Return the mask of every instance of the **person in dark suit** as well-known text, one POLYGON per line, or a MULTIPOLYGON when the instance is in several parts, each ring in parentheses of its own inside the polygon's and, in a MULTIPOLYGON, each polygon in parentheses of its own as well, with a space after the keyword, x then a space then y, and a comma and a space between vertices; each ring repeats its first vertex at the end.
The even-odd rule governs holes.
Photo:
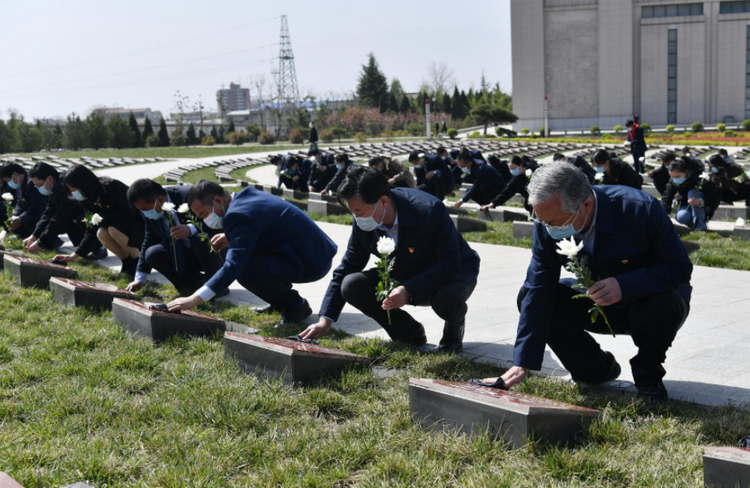
MULTIPOLYGON (((8 217, 6 211, 6 207, 3 200, 0 203, 0 223, 3 223, 4 228, 4 223, 8 217)), ((8 193, 13 194, 12 190, 3 179, 0 179, 0 195, 8 193)))
POLYGON ((664 194, 668 183, 670 181, 669 166, 675 159, 675 154, 670 151, 666 151, 661 157, 662 166, 648 173, 648 175, 652 180, 657 191, 662 195, 664 194))
POLYGON ((586 175, 590 183, 594 183, 596 178, 597 172, 582 156, 578 154, 568 157, 567 157, 562 154, 558 153, 553 156, 553 162, 563 161, 574 165, 586 175))
POLYGON ((678 158, 670 163, 669 170, 670 178, 660 203, 668 215, 673 207, 677 207, 676 218, 678 222, 695 230, 703 231, 707 230, 707 222, 712 217, 719 205, 721 199, 719 191, 710 179, 709 175, 698 169, 695 164, 683 158, 678 158))
POLYGON ((594 155, 592 159, 593 165, 597 172, 603 174, 602 184, 607 185, 619 185, 628 186, 640 190, 642 189, 643 177, 634 171, 632 167, 617 158, 610 155, 606 150, 600 149, 594 155))
POLYGON ((263 311, 280 310, 282 318, 277 327, 302 321, 312 313, 309 304, 293 288, 293 283, 310 283, 321 279, 328 273, 337 250, 335 243, 303 212, 289 202, 250 187, 233 196, 217 183, 202 179, 188 191, 187 202, 193 213, 209 227, 215 229, 223 228, 224 236, 214 244, 218 249, 228 246, 225 264, 206 284, 189 297, 178 299, 168 304, 170 310, 190 309, 203 302, 211 299, 220 291, 226 289, 236 280, 245 288, 269 304, 263 311))
POLYGON ((12 189, 15 199, 15 205, 8 230, 23 239, 28 238, 33 232, 43 213, 48 201, 48 197, 40 193, 31 180, 27 171, 17 163, 4 163, 0 169, 0 178, 12 189))
MULTIPOLYGON (((85 213, 80 203, 73 199, 63 181, 66 173, 60 173, 47 163, 39 162, 34 165, 29 172, 30 179, 41 195, 48 197, 46 206, 32 234, 22 242, 29 253, 35 254, 44 249, 57 249, 63 244, 59 236, 63 234, 67 234, 72 244, 78 247, 86 231, 86 226, 84 222, 85 213)), ((107 255, 107 251, 97 240, 92 251, 88 256, 97 259, 104 259, 107 255)))
POLYGON ((293 189, 293 183, 288 164, 289 156, 274 155, 270 159, 270 163, 276 167, 276 174, 278 178, 277 183, 277 188, 284 186, 288 189, 293 189))
POLYGON ((312 169, 312 163, 308 160, 296 155, 287 155, 282 158, 279 169, 279 188, 283 182, 287 188, 301 192, 308 193, 308 184, 312 169))
POLYGON ((640 175, 644 172, 644 166, 641 158, 646 156, 647 146, 645 140, 644 132, 640 125, 632 120, 627 120, 626 125, 628 132, 627 138, 625 144, 630 146, 632 157, 633 155, 634 166, 635 172, 640 175))
POLYGON ((410 171, 402 165, 399 161, 389 157, 381 156, 377 156, 369 159, 369 166, 382 172, 386 177, 392 188, 400 187, 405 188, 415 188, 415 183, 414 178, 410 171))
POLYGON ((487 205, 496 197, 501 193, 506 186, 506 182, 500 174, 490 165, 480 160, 472 158, 468 150, 463 149, 459 155, 458 163, 463 173, 471 175, 472 182, 472 186, 466 193, 463 198, 454 203, 454 207, 459 208, 469 200, 473 200, 480 205, 487 205))
POLYGON ((427 340, 423 326, 402 308, 406 305, 429 306, 444 320, 443 336, 439 348, 447 352, 456 352, 462 349, 468 300, 477 282, 480 258, 469 246, 454 226, 446 209, 442 202, 422 191, 401 188, 391 189, 384 175, 370 168, 354 167, 348 171, 345 179, 338 191, 339 198, 356 217, 345 256, 334 272, 319 314, 319 321, 305 330, 300 336, 311 339, 325 335, 336 320, 347 302, 377 322, 392 338, 419 347, 425 345, 427 340), (378 239, 385 236, 395 240, 394 264, 391 276, 401 284, 382 302, 376 298, 375 289, 380 280, 377 269, 364 270, 371 256, 381 257, 377 249, 378 239))
POLYGON ((315 127, 313 122, 309 123, 310 132, 309 139, 310 145, 310 149, 317 149, 318 147, 318 139, 319 141, 317 129, 315 127))
MULTIPOLYGON (((153 267, 171 282, 182 296, 191 295, 222 267, 222 259, 217 253, 213 252, 209 242, 204 242, 196 226, 188 222, 189 217, 187 213, 177 211, 185 203, 191 185, 172 186, 164 187, 149 179, 138 179, 128 189, 128 200, 143 213, 145 225, 145 233, 134 280, 127 286, 128 291, 136 292, 142 288, 153 267), (170 212, 172 223, 171 225, 163 208, 166 202, 174 205, 175 210, 170 212)), ((198 224, 202 226, 202 221, 197 219, 198 224)))
POLYGON ((127 196, 128 186, 120 181, 105 177, 98 177, 89 169, 84 166, 75 166, 65 174, 64 183, 74 199, 80 203, 85 212, 93 215, 97 214, 103 219, 98 225, 89 223, 80 243, 72 255, 57 255, 54 259, 60 262, 72 262, 85 256, 95 248, 97 240, 122 261, 121 273, 133 280, 140 255, 140 250, 144 237, 144 223, 139 210, 129 202, 127 196))
POLYGON ((613 355, 604 351, 588 332, 610 333, 601 315, 592 323, 589 311, 593 301, 602 307, 615 333, 630 335, 639 352, 630 361, 638 395, 655 400, 666 400, 668 395, 662 379, 666 373, 663 364, 667 351, 689 312, 692 265, 670 219, 657 200, 647 194, 625 186, 591 186, 583 174, 571 164, 561 163, 540 167, 529 184, 529 200, 534 209, 535 221, 531 262, 518 301, 520 316, 514 352, 514 365, 495 383, 496 379, 485 379, 485 384, 498 384, 510 387, 522 381, 528 369, 537 370, 541 368, 546 343, 578 383, 595 385, 616 379, 622 370, 613 355), (570 259, 558 252, 558 240, 572 238, 582 247, 578 254, 587 257, 587 268, 598 281, 586 291, 591 299, 574 299, 580 292, 573 289, 570 279, 560 280, 561 269, 570 259))
POLYGON ((480 210, 484 212, 497 207, 501 206, 517 194, 520 194, 524 199, 524 207, 529 213, 533 210, 528 202, 528 184, 533 173, 538 167, 535 161, 531 158, 525 159, 514 156, 508 165, 511 178, 506 188, 488 204, 481 207, 480 210))
POLYGON ((328 183, 321 194, 330 194, 335 193, 345 176, 347 169, 355 163, 350 159, 346 153, 336 155, 334 159, 335 163, 336 172, 333 178, 328 183))
POLYGON ((439 147, 436 153, 446 164, 451 172, 454 182, 454 190, 459 190, 464 182, 470 182, 465 180, 465 176, 461 169, 458 165, 457 159, 460 151, 455 149, 448 151, 443 147, 439 147))
POLYGON ((454 184, 453 175, 445 161, 437 155, 427 155, 418 151, 412 151, 409 156, 409 162, 415 165, 414 167, 417 189, 428 193, 442 201, 447 194, 451 194, 454 189, 454 184))
POLYGON ((721 200, 730 204, 736 201, 746 200, 750 199, 750 181, 746 178, 744 169, 736 163, 729 163, 725 159, 718 155, 713 155, 708 161, 711 173, 711 180, 718 189, 721 200))
MULTIPOLYGON (((496 155, 491 155, 487 158, 487 162, 502 176, 505 181, 509 182, 513 176, 510 171, 508 161, 502 160, 496 155)), ((529 158, 530 162, 529 164, 533 163, 534 166, 536 166, 536 162, 531 158, 529 158)))
POLYGON ((310 192, 315 192, 319 193, 323 191, 331 180, 332 180, 337 172, 333 154, 324 154, 318 149, 312 149, 308 152, 308 156, 313 158, 311 171, 308 183, 308 188, 310 192))

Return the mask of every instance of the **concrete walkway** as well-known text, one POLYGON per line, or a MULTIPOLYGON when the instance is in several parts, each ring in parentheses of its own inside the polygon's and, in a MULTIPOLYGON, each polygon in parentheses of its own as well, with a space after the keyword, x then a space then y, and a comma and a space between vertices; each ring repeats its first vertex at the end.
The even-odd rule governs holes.
MULTIPOLYGON (((746 318, 750 312, 746 297, 750 290, 750 272, 696 267, 693 274, 694 289, 691 314, 668 353, 666 385, 672 397, 709 405, 731 402, 750 404, 750 364, 745 359, 750 356, 750 329, 746 324, 746 318)), ((482 259, 478 286, 468 303, 469 307, 465 340, 465 354, 502 366, 511 364, 518 317, 516 295, 524 280, 531 252, 524 249, 486 244, 470 243, 482 259)), ((99 171, 128 183, 142 177, 155 177, 172 168, 198 162, 200 160, 185 160, 126 168, 115 168, 99 171)), ((347 305, 336 327, 349 333, 365 337, 387 337, 378 325, 347 305)), ((613 352, 623 367, 622 380, 632 381, 628 360, 637 352, 629 337, 597 336, 599 341, 605 349, 613 352)), ((426 326, 429 341, 435 344, 441 339, 443 323, 429 308, 406 307, 426 326)), ((332 266, 338 266, 352 230, 347 226, 319 223, 320 227, 338 244, 339 250, 332 266)), ((316 283, 301 285, 297 288, 317 312, 330 280, 330 272, 328 277, 316 283)), ((231 285, 232 292, 226 299, 234 303, 256 305, 262 301, 236 284, 231 285)), ((546 351, 543 373, 564 377, 567 373, 552 352, 546 351)), ((271 167, 263 166, 250 170, 250 176, 260 182, 274 184, 275 176, 271 167)), ((111 256, 102 263, 113 269, 119 269, 119 260, 111 256)), ((153 278, 163 282, 163 278, 154 272, 153 278)), ((249 157, 260 157, 264 153, 252 153, 249 157)), ((318 319, 314 314, 308 322, 318 319)))

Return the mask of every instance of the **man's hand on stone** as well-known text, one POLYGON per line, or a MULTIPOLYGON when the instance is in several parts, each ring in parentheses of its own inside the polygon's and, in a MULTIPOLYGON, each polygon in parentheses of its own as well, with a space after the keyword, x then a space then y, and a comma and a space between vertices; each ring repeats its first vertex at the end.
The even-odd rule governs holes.
POLYGON ((183 310, 191 309, 204 301, 200 296, 196 295, 191 295, 193 296, 182 298, 178 298, 174 300, 167 305, 170 311, 183 310))
POLYGON ((610 277, 600 281, 591 286, 586 292, 595 303, 601 306, 610 306, 619 303, 622 299, 622 292, 618 281, 614 278, 610 277))
MULTIPOLYGON (((512 366, 502 377, 502 378, 507 388, 510 388, 515 385, 521 383, 525 379, 526 373, 526 369, 518 366, 512 366)), ((482 381, 485 383, 495 383, 497 380, 497 378, 484 378, 482 381)))
POLYGON ((304 331, 299 334, 302 339, 315 339, 326 335, 332 326, 333 322, 324 318, 320 318, 318 322, 307 327, 304 331))
POLYGON ((409 293, 404 286, 399 286, 390 293, 389 297, 384 300, 381 307, 385 310, 393 310, 401 308, 408 303, 409 299, 409 293))
POLYGON ((136 292, 143 288, 144 285, 145 284, 139 281, 133 281, 127 286, 126 291, 135 293, 136 292))

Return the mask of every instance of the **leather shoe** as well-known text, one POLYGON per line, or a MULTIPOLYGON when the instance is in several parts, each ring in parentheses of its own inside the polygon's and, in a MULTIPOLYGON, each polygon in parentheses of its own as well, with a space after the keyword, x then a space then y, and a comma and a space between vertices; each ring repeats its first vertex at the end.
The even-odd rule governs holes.
POLYGON ((258 314, 271 314, 278 311, 278 309, 269 304, 268 305, 261 307, 257 307, 253 309, 254 312, 258 314))
POLYGON ((619 364, 615 359, 613 355, 609 351, 604 353, 610 358, 611 362, 611 366, 609 370, 598 378, 594 380, 590 381, 584 381, 578 380, 574 378, 573 379, 576 384, 581 384, 594 387, 605 385, 617 379, 621 373, 621 368, 619 364))
POLYGON ((458 324, 453 324, 445 323, 444 328, 443 336, 438 347, 438 352, 451 353, 459 353, 463 348, 463 339, 465 331, 465 321, 462 321, 458 324))
POLYGON ((668 393, 665 386, 661 380, 660 380, 657 385, 649 387, 644 387, 636 385, 638 391, 637 395, 638 397, 656 402, 666 402, 668 399, 668 393))
POLYGON ((297 324, 301 322, 307 318, 312 314, 312 310, 307 301, 306 299, 301 308, 294 311, 282 312, 282 316, 281 321, 275 324, 274 328, 281 328, 288 325, 293 324, 297 324))

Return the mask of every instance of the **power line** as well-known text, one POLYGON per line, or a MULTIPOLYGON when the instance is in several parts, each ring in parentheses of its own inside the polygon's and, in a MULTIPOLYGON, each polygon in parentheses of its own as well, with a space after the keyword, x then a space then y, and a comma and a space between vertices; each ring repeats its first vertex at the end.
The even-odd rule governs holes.
MULTIPOLYGON (((5 79, 58 70, 64 68, 68 68, 84 66, 135 55, 142 56, 144 51, 126 53, 74 64, 62 65, 28 72, 9 74, 2 74, 5 79)), ((279 15, 274 17, 265 19, 252 23, 230 29, 227 29, 213 33, 197 37, 179 41, 169 44, 158 46, 161 50, 176 46, 182 46, 187 43, 232 32, 254 26, 266 22, 274 20, 279 18, 279 15)))

